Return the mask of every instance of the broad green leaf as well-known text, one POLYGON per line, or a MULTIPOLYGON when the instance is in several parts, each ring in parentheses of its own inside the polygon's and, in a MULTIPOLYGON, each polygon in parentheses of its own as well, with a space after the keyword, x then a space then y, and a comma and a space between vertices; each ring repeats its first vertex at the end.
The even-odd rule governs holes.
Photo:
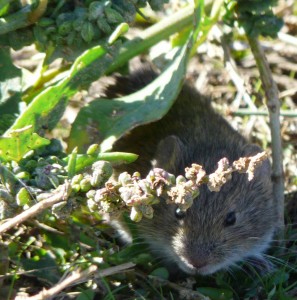
POLYGON ((104 99, 97 99, 93 101, 88 105, 81 109, 72 127, 68 146, 72 150, 76 145, 80 151, 86 146, 92 144, 95 134, 100 139, 101 145, 101 152, 111 149, 113 142, 120 138, 126 132, 134 127, 160 119, 167 113, 181 89, 185 72, 188 56, 187 45, 178 50, 170 66, 155 80, 140 91, 124 97, 112 100, 104 99))
MULTIPOLYGON (((76 157, 75 166, 75 170, 74 174, 76 174, 85 168, 91 165, 95 162, 101 160, 103 160, 108 161, 115 164, 130 163, 134 161, 138 158, 138 155, 130 153, 118 152, 112 152, 110 153, 100 153, 96 155, 81 154, 77 154, 76 157)), ((72 152, 68 157, 64 158, 65 163, 68 163, 68 169, 69 167, 69 162, 72 158, 72 152)))
POLYGON ((7 134, 12 130, 20 129, 31 124, 33 131, 42 134, 44 129, 52 129, 60 119, 71 96, 72 96, 80 89, 87 86, 101 75, 104 71, 113 61, 113 57, 111 53, 108 53, 106 49, 101 46, 96 46, 86 51, 80 56, 75 61, 67 76, 57 84, 46 89, 37 96, 33 100, 24 112, 16 121, 7 134))
POLYGON ((15 130, 10 132, 9 136, 5 137, 0 137, 0 160, 6 161, 10 161, 12 160, 17 161, 21 160, 24 155, 30 151, 38 148, 42 146, 50 144, 49 140, 41 137, 36 133, 32 132, 32 126, 28 126, 21 129, 15 130))

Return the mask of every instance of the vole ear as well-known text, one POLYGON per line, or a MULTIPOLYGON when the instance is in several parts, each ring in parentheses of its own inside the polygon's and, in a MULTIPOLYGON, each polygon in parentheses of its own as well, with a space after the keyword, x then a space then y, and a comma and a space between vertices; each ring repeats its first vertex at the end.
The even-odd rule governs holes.
MULTIPOLYGON (((255 176, 259 176, 271 177, 271 165, 269 160, 267 159, 256 169, 255 174, 255 176)), ((253 144, 249 144, 251 145, 247 145, 244 147, 242 156, 253 156, 257 154, 258 153, 263 152, 263 149, 257 145, 253 144)))
POLYGON ((159 142, 155 155, 155 159, 152 163, 153 167, 157 167, 162 168, 169 172, 174 174, 178 174, 183 167, 184 169, 184 155, 186 152, 186 148, 182 141, 178 137, 174 135, 170 135, 159 142))

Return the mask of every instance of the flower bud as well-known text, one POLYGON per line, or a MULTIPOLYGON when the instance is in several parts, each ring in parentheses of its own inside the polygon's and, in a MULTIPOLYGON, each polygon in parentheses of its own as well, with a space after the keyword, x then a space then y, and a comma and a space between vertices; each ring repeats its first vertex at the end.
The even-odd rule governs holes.
POLYGON ((142 217, 142 212, 134 207, 132 207, 130 214, 130 219, 133 221, 137 222, 141 221, 142 217))
POLYGON ((23 206, 27 204, 31 201, 31 197, 29 192, 28 191, 25 187, 22 187, 19 191, 16 196, 16 201, 19 206, 23 206))

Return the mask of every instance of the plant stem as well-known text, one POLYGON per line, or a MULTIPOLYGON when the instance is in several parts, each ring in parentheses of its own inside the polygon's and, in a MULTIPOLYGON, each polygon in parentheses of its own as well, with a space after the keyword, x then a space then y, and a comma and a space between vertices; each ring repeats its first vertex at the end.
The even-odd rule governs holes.
MULTIPOLYGON (((64 276, 59 282, 48 289, 44 289, 40 292, 34 296, 27 297, 26 299, 31 300, 40 300, 52 298, 63 290, 68 287, 79 283, 84 282, 95 276, 96 278, 100 278, 111 275, 126 271, 134 267, 135 263, 129 262, 120 265, 101 270, 98 270, 98 266, 94 265, 89 266, 86 270, 76 270, 67 276, 64 276)), ((20 300, 22 298, 17 296, 16 300, 20 300)))
MULTIPOLYGON (((179 31, 192 24, 193 20, 194 6, 190 5, 180 11, 167 18, 166 18, 145 30, 141 32, 138 37, 124 43, 121 48, 119 54, 115 58, 113 62, 104 72, 105 76, 115 71, 126 63, 132 58, 144 52, 157 43, 167 38, 171 35, 179 31)), ((31 87, 32 91, 35 90, 33 95, 31 91, 23 98, 25 102, 30 102, 33 97, 39 92, 39 88, 43 88, 47 81, 48 80, 53 78, 50 75, 49 79, 44 77, 40 81, 41 84, 38 83, 38 88, 36 91, 35 87, 31 87)), ((0 23, 1 25, 1 18, 0 23)), ((1 28, 0 33, 1 35, 1 28)))
POLYGON ((257 39, 251 36, 247 36, 248 40, 258 68, 265 93, 266 97, 266 104, 268 108, 272 140, 272 154, 273 164, 272 168, 273 192, 275 203, 278 208, 278 225, 283 229, 284 221, 284 183, 282 157, 282 146, 280 130, 280 103, 278 95, 278 90, 276 84, 273 79, 271 71, 263 50, 260 45, 257 39))
MULTIPOLYGON (((239 109, 235 111, 231 111, 230 114, 233 116, 267 116, 270 114, 266 111, 262 110, 242 109, 239 109)), ((297 117, 297 111, 293 111, 295 110, 291 111, 280 111, 280 116, 293 118, 297 117)))
POLYGON ((189 6, 167 18, 164 19, 140 33, 138 37, 132 40, 125 43, 122 48, 117 58, 110 67, 106 70, 105 74, 109 74, 111 73, 123 65, 130 59, 142 53, 149 48, 159 42, 167 38, 171 35, 186 27, 191 25, 193 22, 193 18, 194 8, 191 4, 189 6))
POLYGON ((0 225, 0 237, 5 232, 26 221, 27 220, 32 218, 54 204, 64 200, 67 199, 71 192, 70 184, 67 181, 65 184, 60 186, 54 191, 51 194, 47 199, 37 203, 31 207, 13 218, 6 221, 0 225))
POLYGON ((28 16, 31 11, 31 6, 26 6, 21 10, 15 13, 4 18, 0 18, 0 35, 3 34, 25 27, 29 25, 28 18, 28 16))
POLYGON ((15 13, 3 18, 0 18, 0 35, 28 26, 36 22, 45 11, 47 6, 47 0, 41 0, 39 3, 38 7, 34 10, 32 12, 32 7, 33 6, 29 5, 24 6, 21 10, 15 13))

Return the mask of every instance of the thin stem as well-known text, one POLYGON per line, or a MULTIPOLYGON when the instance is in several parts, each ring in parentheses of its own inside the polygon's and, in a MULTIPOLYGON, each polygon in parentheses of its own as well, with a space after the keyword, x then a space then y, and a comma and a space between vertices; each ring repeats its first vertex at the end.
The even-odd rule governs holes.
POLYGON ((171 35, 184 28, 191 25, 193 22, 193 18, 194 8, 191 4, 189 6, 167 18, 164 19, 140 33, 138 37, 132 40, 127 42, 123 45, 122 49, 117 58, 110 67, 106 70, 105 74, 109 74, 111 73, 123 65, 130 59, 142 53, 149 48, 159 42, 167 38, 171 35))
POLYGON ((64 200, 67 199, 71 191, 70 185, 66 182, 65 184, 60 186, 53 192, 51 194, 48 199, 39 202, 28 209, 24 211, 15 217, 6 221, 0 225, 0 235, 5 232, 14 227, 37 215, 49 207, 56 203, 64 200))
MULTIPOLYGON (((235 111, 231 111, 230 114, 233 116, 267 116, 269 115, 268 111, 261 110, 243 109, 239 109, 235 111)), ((292 118, 296 118, 297 116, 297 111, 280 111, 280 116, 292 118)))
POLYGON ((29 103, 43 90, 46 83, 47 83, 63 72, 69 70, 69 65, 65 65, 58 68, 49 70, 46 74, 41 74, 41 75, 31 87, 26 91, 23 94, 22 100, 28 104, 29 103))
MULTIPOLYGON (((125 43, 116 59, 109 68, 105 71, 105 75, 109 74, 113 72, 123 65, 132 58, 142 53, 148 49, 152 46, 163 40, 168 38, 173 34, 185 28, 194 24, 194 16, 194 5, 188 5, 187 7, 169 17, 164 19, 145 30, 140 33, 138 37, 132 40, 125 43)), ((207 7, 213 3, 210 1, 205 1, 205 5, 207 7)))
POLYGON ((278 225, 283 229, 284 221, 284 182, 283 171, 282 146, 280 130, 280 104, 277 86, 272 77, 272 74, 268 62, 262 49, 257 39, 251 36, 247 36, 248 40, 258 68, 265 93, 269 115, 271 132, 272 140, 272 151, 273 167, 272 177, 274 185, 273 186, 273 192, 275 200, 275 204, 277 205, 279 214, 278 219, 278 225))
MULTIPOLYGON (((71 274, 49 289, 47 290, 45 289, 36 295, 26 298, 29 300, 37 300, 48 299, 53 297, 57 295, 64 289, 72 285, 78 284, 84 282, 88 280, 93 276, 101 278, 102 277, 108 276, 122 272, 128 271, 136 265, 132 262, 128 262, 117 266, 101 270, 98 270, 98 267, 96 265, 92 265, 84 270, 77 270, 72 272, 71 274)), ((22 298, 16 298, 17 300, 22 298)))

